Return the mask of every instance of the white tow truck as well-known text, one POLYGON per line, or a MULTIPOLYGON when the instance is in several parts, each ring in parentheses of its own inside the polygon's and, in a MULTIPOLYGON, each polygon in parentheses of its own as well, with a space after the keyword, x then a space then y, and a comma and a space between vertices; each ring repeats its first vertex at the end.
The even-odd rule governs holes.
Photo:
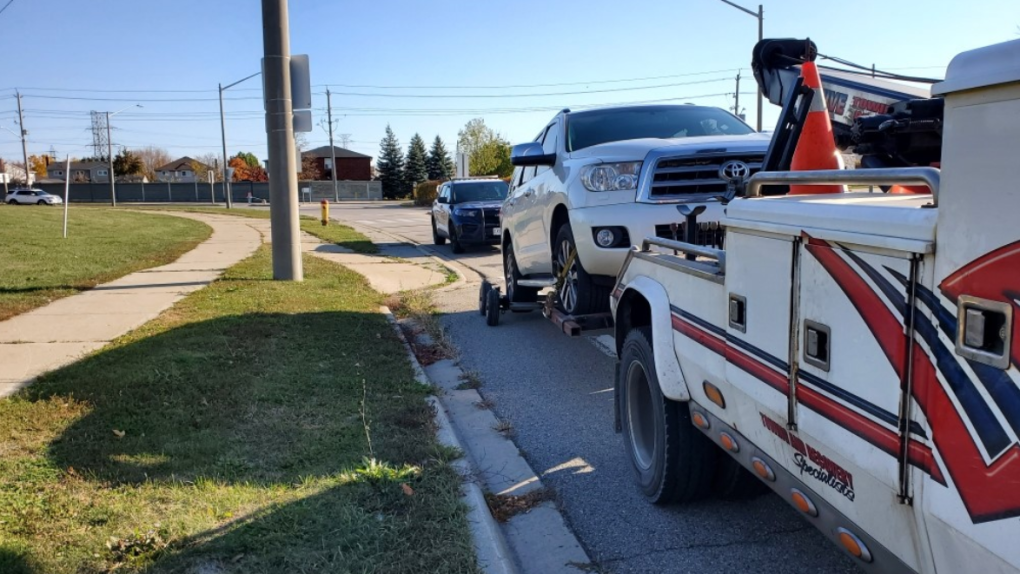
MULTIPOLYGON (((644 494, 653 503, 690 500, 716 489, 743 488, 752 477, 783 497, 865 569, 893 573, 1003 573, 1020 571, 1020 96, 1020 44, 1019 40, 959 54, 929 101, 920 100, 854 127, 863 150, 885 150, 887 157, 910 157, 910 139, 927 150, 914 165, 860 170, 793 171, 766 169, 748 179, 742 198, 725 197, 725 249, 651 237, 628 255, 611 298, 619 361, 616 385, 617 423, 644 494), (928 188, 928 192, 900 195, 863 191, 821 195, 764 195, 787 184, 901 185, 928 188), (909 109, 924 110, 925 117, 911 128, 909 109), (930 134, 939 134, 939 149, 931 149, 930 134)), ((784 85, 784 121, 805 108, 795 87, 784 85)), ((772 147, 780 148, 797 138, 779 129, 772 147)), ((779 88, 762 84, 769 95, 779 88)))

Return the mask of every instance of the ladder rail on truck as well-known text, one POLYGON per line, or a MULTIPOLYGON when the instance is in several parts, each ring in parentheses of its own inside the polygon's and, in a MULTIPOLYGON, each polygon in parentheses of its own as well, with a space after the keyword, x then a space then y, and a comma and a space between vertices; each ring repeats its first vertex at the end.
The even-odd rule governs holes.
MULTIPOLYGON (((742 198, 726 197, 725 250, 650 237, 629 254, 612 295, 619 363, 615 389, 617 424, 645 497, 658 503, 697 498, 710 490, 724 468, 736 464, 789 502, 864 569, 879 572, 1020 572, 1020 347, 1020 195, 1016 192, 1020 166, 1012 157, 1020 142, 1020 40, 960 54, 950 65, 946 80, 933 88, 937 98, 896 103, 877 118, 858 118, 844 136, 869 164, 890 168, 788 172, 807 105, 799 82, 770 81, 791 64, 755 69, 764 92, 785 107, 763 171, 749 178, 742 198), (914 190, 906 194, 854 192, 837 194, 763 197, 794 184, 897 185, 914 190)), ((798 51, 794 40, 772 45, 804 59, 813 49, 798 51)))

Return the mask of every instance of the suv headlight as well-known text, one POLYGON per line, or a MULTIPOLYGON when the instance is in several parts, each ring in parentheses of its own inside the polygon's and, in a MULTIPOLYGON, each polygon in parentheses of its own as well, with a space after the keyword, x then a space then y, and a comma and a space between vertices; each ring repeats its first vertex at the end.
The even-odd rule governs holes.
POLYGON ((454 208, 454 214, 461 217, 472 218, 477 216, 480 210, 476 209, 468 209, 454 208))
POLYGON ((585 166, 581 173, 581 180, 587 189, 594 192, 630 190, 636 189, 641 168, 643 162, 625 162, 623 163, 607 163, 585 166))

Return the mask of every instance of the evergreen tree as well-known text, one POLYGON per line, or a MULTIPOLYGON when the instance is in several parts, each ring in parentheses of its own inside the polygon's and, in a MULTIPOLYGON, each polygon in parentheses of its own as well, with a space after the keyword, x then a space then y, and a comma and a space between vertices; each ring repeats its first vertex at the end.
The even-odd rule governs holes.
POLYGON ((407 193, 403 185, 404 157, 398 140, 389 125, 386 126, 386 134, 381 143, 379 158, 377 162, 377 168, 382 186, 383 198, 394 199, 407 193))
POLYGON ((429 181, 443 180, 453 176, 455 169, 454 163, 445 147, 443 140, 437 135, 435 138, 426 161, 429 181))
POLYGON ((428 179, 427 162, 427 150, 423 139, 416 133, 412 138, 409 144, 405 165, 404 173, 405 181, 405 188, 412 192, 416 185, 428 179))

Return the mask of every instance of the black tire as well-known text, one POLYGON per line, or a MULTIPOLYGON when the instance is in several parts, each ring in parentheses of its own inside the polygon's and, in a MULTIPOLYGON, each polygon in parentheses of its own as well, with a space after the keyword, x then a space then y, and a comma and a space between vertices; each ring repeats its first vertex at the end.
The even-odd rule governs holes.
POLYGON ((504 274, 507 298, 510 303, 533 303, 537 301, 538 295, 538 289, 530 287, 522 287, 517 284, 517 281, 523 278, 517 266, 512 244, 508 243, 503 249, 504 261, 504 274))
POLYGON ((480 315, 485 316, 486 314, 486 301, 488 292, 492 289, 492 285, 488 281, 483 279, 480 286, 479 295, 479 309, 480 315))
POLYGON ((44 200, 38 200, 36 203, 36 205, 38 205, 42 206, 47 205, 47 202, 44 200))
MULTIPOLYGON (((581 315, 608 311, 610 293, 609 288, 596 285, 581 263, 580 259, 575 255, 570 270, 557 293, 557 300, 559 308, 564 312, 570 315, 581 315)), ((553 249, 553 268, 554 276, 558 278, 568 258, 569 252, 576 249, 576 243, 569 223, 561 226, 556 236, 553 249)))
POLYGON ((662 394, 655 372, 650 327, 642 327, 630 331, 623 344, 619 369, 620 407, 625 447, 635 470, 638 484, 645 497, 654 504, 661 505, 677 502, 689 502, 703 498, 710 493, 719 454, 716 446, 693 426, 687 405, 666 399, 662 394))
POLYGON ((725 500, 741 500, 753 498, 768 491, 768 486, 723 451, 719 457, 713 481, 713 491, 716 496, 725 500))
POLYGON ((434 245, 445 245, 446 241, 446 238, 439 235, 436 225, 434 217, 431 220, 432 234, 432 238, 434 245))
POLYGON ((498 289, 490 289, 486 295, 486 309, 485 313, 486 317, 486 322, 488 326, 497 326, 499 322, 500 308, 500 293, 498 289))
POLYGON ((454 254, 459 254, 464 253, 465 250, 463 245, 460 241, 457 235, 455 227, 449 227, 449 232, 451 245, 451 249, 454 254))

